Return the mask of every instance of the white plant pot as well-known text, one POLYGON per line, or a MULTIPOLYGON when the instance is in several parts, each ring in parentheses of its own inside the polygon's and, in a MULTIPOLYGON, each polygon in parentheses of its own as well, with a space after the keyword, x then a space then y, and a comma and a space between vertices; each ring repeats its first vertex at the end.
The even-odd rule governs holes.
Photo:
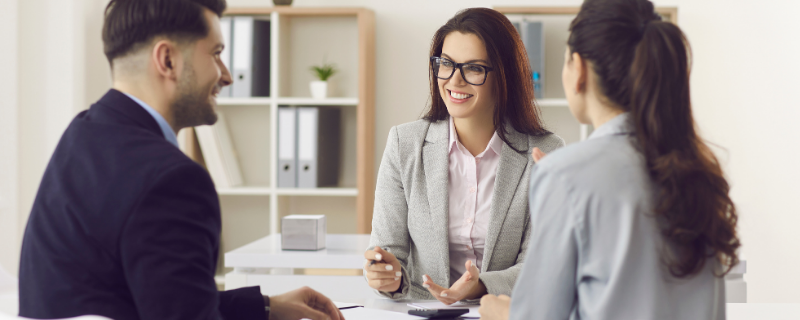
POLYGON ((310 84, 310 89, 312 98, 317 99, 323 99, 327 98, 328 92, 328 82, 326 81, 311 81, 310 84))

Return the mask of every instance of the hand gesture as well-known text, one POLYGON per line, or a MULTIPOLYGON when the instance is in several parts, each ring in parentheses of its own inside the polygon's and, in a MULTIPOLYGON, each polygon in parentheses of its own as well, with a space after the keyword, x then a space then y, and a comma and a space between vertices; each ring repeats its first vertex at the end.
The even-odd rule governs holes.
POLYGON ((314 320, 345 320, 340 311, 330 299, 308 287, 305 287, 276 296, 270 296, 270 305, 269 320, 291 320, 307 318, 314 320))
POLYGON ((423 275, 423 287, 427 288, 433 296, 444 304, 449 305, 461 300, 468 299, 477 299, 488 292, 479 278, 479 271, 477 267, 473 265, 471 261, 468 260, 465 265, 467 271, 448 289, 443 288, 432 281, 428 275, 423 275))
POLYGON ((546 154, 537 147, 534 147, 531 154, 533 159, 535 163, 538 163, 546 154))
POLYGON ((365 262, 364 270, 369 286, 383 292, 393 292, 398 290, 402 281, 402 275, 400 262, 393 254, 377 246, 372 250, 366 251, 364 256, 367 260, 365 262), (373 264, 370 264, 372 260, 377 262, 373 264))
POLYGON ((487 294, 482 297, 480 302, 481 306, 479 309, 480 319, 485 320, 507 320, 509 316, 509 312, 511 297, 504 295, 496 296, 487 294))

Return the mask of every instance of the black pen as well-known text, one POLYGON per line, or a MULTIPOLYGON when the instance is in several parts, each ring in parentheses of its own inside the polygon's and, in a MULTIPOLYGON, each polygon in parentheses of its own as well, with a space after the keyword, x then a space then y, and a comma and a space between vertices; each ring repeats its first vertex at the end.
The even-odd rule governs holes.
POLYGON ((357 308, 362 308, 365 306, 356 305, 355 306, 351 306, 338 308, 340 310, 352 309, 357 308))

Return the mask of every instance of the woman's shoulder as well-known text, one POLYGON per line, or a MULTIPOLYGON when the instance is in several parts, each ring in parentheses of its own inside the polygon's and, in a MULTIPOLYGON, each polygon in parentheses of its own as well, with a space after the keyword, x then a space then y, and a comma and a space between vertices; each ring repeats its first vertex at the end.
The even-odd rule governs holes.
POLYGON ((446 131, 448 128, 448 123, 446 120, 436 121, 431 121, 423 119, 405 123, 392 127, 390 135, 393 131, 399 141, 404 141, 408 142, 415 141, 424 141, 429 134, 429 130, 440 131, 443 127, 446 131))
POLYGON ((528 135, 528 143, 530 148, 537 147, 545 153, 550 153, 565 146, 565 140, 556 134, 551 132, 548 132, 544 134, 534 135, 528 135))
POLYGON ((403 136, 407 136, 424 135, 424 134, 433 122, 423 119, 417 120, 401 124, 394 126, 393 129, 396 130, 397 134, 403 136))

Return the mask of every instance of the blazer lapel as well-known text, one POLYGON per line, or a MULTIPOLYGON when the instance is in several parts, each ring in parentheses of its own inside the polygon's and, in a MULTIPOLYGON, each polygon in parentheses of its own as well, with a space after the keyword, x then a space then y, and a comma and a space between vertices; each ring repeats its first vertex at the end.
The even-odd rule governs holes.
MULTIPOLYGON (((518 189, 520 182, 524 180, 523 175, 529 162, 528 157, 529 153, 520 154, 504 143, 500 156, 500 161, 496 175, 493 194, 492 203, 490 208, 491 214, 485 245, 485 249, 481 273, 487 271, 490 266, 493 250, 505 219, 512 200, 518 189)), ((527 136, 516 131, 510 125, 506 127, 507 138, 511 144, 518 149, 525 150, 529 148, 527 136)))
POLYGON ((445 120, 431 123, 424 142, 422 155, 431 220, 431 231, 433 231, 433 242, 425 245, 437 246, 436 250, 442 253, 440 261, 435 265, 446 266, 438 269, 439 275, 431 274, 432 280, 439 285, 449 286, 449 250, 448 217, 449 195, 448 191, 449 177, 449 154, 448 150, 449 134, 449 122, 445 120))

